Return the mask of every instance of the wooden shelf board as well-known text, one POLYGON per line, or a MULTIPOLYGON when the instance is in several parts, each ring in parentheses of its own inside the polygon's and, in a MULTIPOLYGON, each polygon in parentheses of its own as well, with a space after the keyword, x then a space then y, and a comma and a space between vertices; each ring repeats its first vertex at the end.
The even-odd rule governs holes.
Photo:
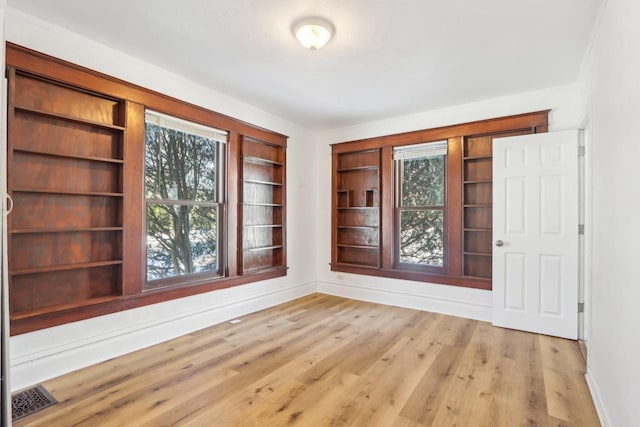
POLYGON ((72 190, 65 190, 43 189, 16 188, 15 188, 14 187, 13 192, 30 193, 50 194, 67 195, 95 196, 110 197, 123 197, 123 193, 105 192, 76 191, 72 190))
POLYGON ((477 276, 469 275, 463 275, 464 278, 468 278, 469 279, 486 281, 490 281, 493 279, 490 277, 477 276))
POLYGON ((11 276, 34 274, 61 271, 75 270, 92 268, 119 265, 123 264, 123 260, 112 260, 110 261, 105 261, 81 263, 72 264, 56 265, 51 266, 30 268, 9 271, 11 276))
POLYGON ((374 171, 379 169, 379 166, 375 165, 371 165, 369 166, 365 166, 346 168, 340 168, 336 170, 339 172, 350 172, 361 171, 365 171, 369 170, 374 171))
POLYGON ((361 206, 359 207, 337 207, 338 210, 377 210, 380 208, 378 207, 367 207, 361 206))
POLYGON ((365 249, 370 250, 372 249, 379 250, 380 247, 378 245, 374 246, 370 245, 358 245, 342 244, 338 244, 335 246, 339 247, 346 248, 365 249))
POLYGON ((280 207, 284 206, 282 204, 270 203, 244 203, 245 206, 253 206, 272 207, 280 207))
POLYGON ((463 157, 463 160, 476 160, 487 159, 491 159, 494 157, 491 155, 481 155, 479 156, 467 156, 463 157))
POLYGON ((282 265, 274 265, 272 266, 257 267, 249 268, 243 268, 243 273, 264 272, 272 271, 277 270, 284 270, 289 268, 282 265))
POLYGON ((281 166, 284 164, 281 162, 275 161, 258 157, 252 156, 244 156, 244 160, 248 162, 254 163, 272 165, 277 166, 281 166))
POLYGON ((50 112, 48 111, 14 104, 13 107, 18 111, 30 113, 43 116, 86 125, 90 126, 94 126, 112 130, 124 131, 126 129, 121 126, 110 124, 89 120, 62 114, 50 112))
POLYGON ((79 155, 67 154, 51 152, 30 149, 20 148, 14 148, 14 152, 26 153, 53 157, 82 160, 103 162, 110 163, 119 164, 123 164, 124 160, 121 159, 79 155))
POLYGON ((121 297, 117 295, 92 298, 86 300, 68 304, 50 306, 32 310, 27 310, 14 313, 10 315, 11 320, 19 320, 40 315, 51 313, 59 312, 71 309, 93 305, 109 302, 121 298, 121 297))
POLYGON ((84 232, 94 232, 117 231, 123 231, 125 227, 79 227, 77 228, 35 228, 31 229, 25 228, 21 228, 10 230, 10 234, 26 234, 49 233, 61 233, 84 232))
POLYGON ((481 256, 487 257, 491 257, 492 255, 491 253, 475 252, 469 252, 465 251, 464 254, 464 255, 481 256))
POLYGON ((337 262, 335 263, 331 264, 335 266, 352 267, 364 268, 373 269, 378 269, 380 265, 376 264, 377 265, 360 264, 348 263, 337 262))
POLYGON ((494 181, 490 179, 488 180, 467 180, 463 181, 463 184, 472 184, 487 183, 491 183, 494 181))
POLYGON ((258 180, 248 179, 244 179, 244 182, 247 183, 259 184, 266 185, 277 186, 281 186, 284 184, 275 182, 258 180))
POLYGON ((492 230, 492 228, 464 228, 463 231, 481 232, 491 232, 492 230))
POLYGON ((492 207, 492 204, 464 204, 463 207, 492 207))
POLYGON ((272 245, 270 246, 266 246, 251 248, 247 248, 243 250, 246 251, 251 252, 255 251, 259 251, 276 249, 280 249, 284 246, 280 245, 272 245))

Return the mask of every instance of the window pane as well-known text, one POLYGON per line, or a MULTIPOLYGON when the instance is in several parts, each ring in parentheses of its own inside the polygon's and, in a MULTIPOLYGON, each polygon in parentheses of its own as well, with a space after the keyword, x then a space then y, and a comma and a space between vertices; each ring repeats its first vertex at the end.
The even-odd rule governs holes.
POLYGON ((146 128, 145 180, 146 194, 147 199, 179 200, 216 201, 216 150, 217 144, 215 140, 147 123, 146 128))
POLYGON ((444 206, 445 190, 444 182, 445 172, 445 155, 427 157, 408 159, 402 160, 402 183, 401 206, 407 207, 424 206, 444 206))
POLYGON ((195 273, 217 271, 217 207, 213 207, 178 205, 165 205, 148 203, 147 208, 147 280, 152 280, 195 273))
POLYGON ((400 263, 434 266, 443 266, 444 248, 443 236, 444 212, 441 210, 405 210, 400 212, 400 263))

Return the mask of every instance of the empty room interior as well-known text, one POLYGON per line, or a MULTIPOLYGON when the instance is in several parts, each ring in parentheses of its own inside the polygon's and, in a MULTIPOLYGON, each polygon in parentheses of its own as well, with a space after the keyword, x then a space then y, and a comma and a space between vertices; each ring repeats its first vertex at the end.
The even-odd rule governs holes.
POLYGON ((0 0, 1 59, 5 70, 1 107, 0 190, 2 194, 2 426, 573 426, 640 427, 637 384, 640 380, 639 279, 640 231, 632 229, 640 211, 640 2, 636 0, 438 0, 236 0, 192 1, 0 0))

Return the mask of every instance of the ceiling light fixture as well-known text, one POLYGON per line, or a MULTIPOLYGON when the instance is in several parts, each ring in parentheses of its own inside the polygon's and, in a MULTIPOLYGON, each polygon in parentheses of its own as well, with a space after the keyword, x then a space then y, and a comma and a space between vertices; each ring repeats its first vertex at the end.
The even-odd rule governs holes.
POLYGON ((294 33, 299 42, 306 48, 312 50, 317 50, 325 46, 331 38, 333 34, 333 27, 331 23, 325 19, 321 18, 306 18, 297 22, 294 27, 294 33))

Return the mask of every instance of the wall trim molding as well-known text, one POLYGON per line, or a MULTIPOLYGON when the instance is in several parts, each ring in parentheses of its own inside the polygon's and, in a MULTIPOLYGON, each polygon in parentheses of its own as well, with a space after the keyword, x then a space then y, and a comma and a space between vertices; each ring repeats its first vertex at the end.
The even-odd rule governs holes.
POLYGON ((318 292, 321 293, 376 303, 401 307, 444 314, 483 321, 491 322, 491 291, 464 288, 460 289, 463 293, 468 290, 468 295, 464 297, 443 296, 428 291, 421 282, 422 289, 419 291, 391 288, 387 286, 366 285, 345 281, 318 280, 318 292), (472 297, 481 293, 482 298, 472 297))
POLYGON ((602 427, 609 427, 612 425, 609 418, 603 401, 600 394, 594 378, 592 370, 588 368, 585 377, 593 401, 602 427))
MULTIPOLYGON (((221 298, 218 304, 197 304, 193 310, 182 310, 172 315, 128 324, 124 327, 107 328, 106 330, 61 344, 40 347, 34 351, 11 357, 11 386, 14 391, 97 363, 169 340, 238 317, 242 316, 315 293, 317 286, 315 280, 304 283, 280 288, 276 282, 270 285, 278 288, 251 294, 221 298)), ((52 328, 61 331, 67 329, 72 333, 74 323, 52 328)), ((109 323, 106 318, 113 315, 93 318, 102 324, 109 323)), ((219 296, 221 291, 216 291, 211 293, 219 296)), ((35 333, 46 333, 47 329, 35 333)))

